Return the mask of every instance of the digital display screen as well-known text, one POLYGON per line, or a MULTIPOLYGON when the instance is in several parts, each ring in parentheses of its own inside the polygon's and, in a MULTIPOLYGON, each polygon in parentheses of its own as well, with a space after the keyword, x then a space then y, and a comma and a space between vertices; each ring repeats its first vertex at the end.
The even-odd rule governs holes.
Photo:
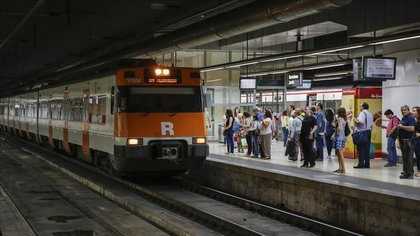
POLYGON ((303 76, 302 72, 291 72, 287 74, 288 81, 287 86, 289 87, 293 87, 302 86, 303 80, 303 76))
POLYGON ((240 81, 240 89, 256 89, 256 78, 241 78, 240 81))
POLYGON ((301 86, 297 86, 296 89, 305 90, 310 90, 312 87, 312 80, 302 80, 302 84, 301 86))
POLYGON ((153 84, 175 84, 179 83, 177 78, 148 78, 146 81, 146 83, 153 84))
POLYGON ((376 57, 364 57, 363 60, 363 78, 368 79, 395 79, 396 65, 396 58, 376 57))

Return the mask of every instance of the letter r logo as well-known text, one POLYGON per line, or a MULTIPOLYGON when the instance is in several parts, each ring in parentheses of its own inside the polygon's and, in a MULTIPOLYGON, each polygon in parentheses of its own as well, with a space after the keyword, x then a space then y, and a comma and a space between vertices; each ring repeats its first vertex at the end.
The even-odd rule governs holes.
POLYGON ((169 132, 169 135, 174 135, 174 129, 173 131, 174 126, 172 122, 161 122, 161 131, 163 136, 168 134, 166 133, 169 132))

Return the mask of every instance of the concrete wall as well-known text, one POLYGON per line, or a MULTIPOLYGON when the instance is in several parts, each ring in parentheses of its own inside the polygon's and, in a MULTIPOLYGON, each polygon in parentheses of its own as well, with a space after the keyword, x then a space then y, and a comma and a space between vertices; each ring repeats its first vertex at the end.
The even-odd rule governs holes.
POLYGON ((193 181, 200 182, 204 185, 271 205, 279 208, 286 209, 338 226, 361 233, 371 235, 418 235, 420 228, 418 217, 420 213, 420 203, 417 201, 343 186, 339 184, 329 184, 287 175, 266 172, 245 167, 233 166, 217 162, 207 161, 203 170, 191 173, 188 177, 193 181))

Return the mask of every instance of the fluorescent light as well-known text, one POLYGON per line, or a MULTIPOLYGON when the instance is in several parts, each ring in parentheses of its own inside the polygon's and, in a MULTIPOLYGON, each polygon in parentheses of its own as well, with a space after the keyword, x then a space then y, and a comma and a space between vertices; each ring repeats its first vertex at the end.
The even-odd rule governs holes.
POLYGON ((371 43, 368 45, 374 45, 383 44, 395 42, 407 40, 418 38, 420 38, 420 35, 415 35, 417 36, 413 36, 401 38, 389 40, 381 41, 379 42, 371 43))
POLYGON ((258 76, 267 75, 270 73, 266 72, 262 72, 264 73, 253 73, 246 75, 249 76, 258 76))
POLYGON ((290 71, 279 71, 275 72, 270 72, 269 74, 273 75, 274 74, 283 74, 288 72, 290 71))
POLYGON ((333 77, 331 78, 327 78, 315 79, 312 81, 326 81, 339 80, 343 78, 340 77, 333 77))
POLYGON ((201 70, 201 72, 208 72, 212 71, 221 70, 225 68, 223 67, 219 67, 215 68, 205 69, 201 70))
POLYGON ((334 52, 339 51, 341 51, 353 49, 364 47, 364 45, 355 45, 357 46, 353 46, 341 48, 333 49, 325 51, 319 52, 308 54, 308 56, 311 56, 321 54, 334 52))
POLYGON ((207 80, 207 83, 218 82, 216 81, 220 81, 223 79, 214 79, 212 80, 207 80))
POLYGON ((345 65, 347 64, 345 63, 341 63, 337 64, 322 65, 314 67, 304 68, 304 70, 311 70, 320 69, 334 67, 345 65))
POLYGON ((268 59, 260 61, 260 62, 264 63, 262 62, 268 62, 282 60, 294 58, 301 57, 304 55, 291 55, 292 56, 275 57, 277 58, 268 59))
POLYGON ((228 66, 225 68, 234 68, 244 66, 251 65, 259 63, 260 62, 250 62, 246 63, 240 64, 228 66))
POLYGON ((342 71, 340 72, 325 73, 319 74, 315 74, 314 77, 327 77, 332 76, 345 75, 350 74, 353 72, 351 71, 342 71))

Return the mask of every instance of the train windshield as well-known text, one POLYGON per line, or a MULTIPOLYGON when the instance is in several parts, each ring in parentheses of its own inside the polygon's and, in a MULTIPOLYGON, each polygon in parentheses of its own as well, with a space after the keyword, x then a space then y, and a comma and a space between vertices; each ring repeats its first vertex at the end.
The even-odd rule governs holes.
POLYGON ((122 97, 127 97, 127 105, 121 104, 126 112, 143 112, 147 113, 152 112, 202 112, 201 93, 200 87, 129 87, 122 90, 122 97))

